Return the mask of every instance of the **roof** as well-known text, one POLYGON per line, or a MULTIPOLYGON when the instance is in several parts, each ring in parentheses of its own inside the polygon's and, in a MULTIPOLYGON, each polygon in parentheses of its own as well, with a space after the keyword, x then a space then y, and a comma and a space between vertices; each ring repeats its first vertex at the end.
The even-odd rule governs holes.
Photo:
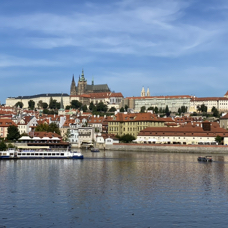
POLYGON ((61 97, 61 96, 63 97, 70 96, 66 93, 47 93, 45 94, 40 94, 34 95, 24 96, 12 97, 8 97, 8 98, 23 99, 30 99, 42 97, 61 97))
POLYGON ((144 99, 142 100, 147 99, 175 99, 184 98, 188 98, 188 99, 192 98, 192 96, 186 95, 176 95, 174 96, 153 96, 137 97, 127 97, 127 99, 142 99, 140 100, 144 99))

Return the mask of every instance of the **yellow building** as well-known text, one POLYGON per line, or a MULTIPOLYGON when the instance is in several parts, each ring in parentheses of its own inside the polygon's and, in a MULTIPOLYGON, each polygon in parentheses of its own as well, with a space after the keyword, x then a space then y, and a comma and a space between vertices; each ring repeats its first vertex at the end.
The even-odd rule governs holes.
POLYGON ((114 117, 109 117, 108 122, 108 133, 111 134, 122 136, 128 134, 132 135, 137 138, 138 133, 142 130, 148 127, 165 127, 166 122, 167 123, 174 122, 171 118, 160 118, 155 115, 151 113, 117 113, 114 117))

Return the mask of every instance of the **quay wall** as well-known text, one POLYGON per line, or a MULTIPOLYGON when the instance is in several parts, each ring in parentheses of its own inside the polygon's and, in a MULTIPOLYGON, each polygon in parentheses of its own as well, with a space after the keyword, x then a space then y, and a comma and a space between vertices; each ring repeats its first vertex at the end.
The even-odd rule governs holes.
POLYGON ((152 145, 144 144, 127 144, 119 143, 121 144, 105 145, 105 150, 122 151, 134 151, 151 152, 172 153, 193 153, 212 154, 228 154, 228 146, 218 145, 181 145, 165 144, 167 145, 157 144, 152 145))

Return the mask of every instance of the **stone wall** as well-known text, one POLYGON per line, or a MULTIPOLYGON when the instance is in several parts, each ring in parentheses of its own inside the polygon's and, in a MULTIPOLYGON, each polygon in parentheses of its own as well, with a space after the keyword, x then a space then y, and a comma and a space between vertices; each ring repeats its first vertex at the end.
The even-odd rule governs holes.
POLYGON ((157 152, 170 153, 168 152, 175 153, 193 153, 212 154, 228 154, 228 146, 212 145, 162 145, 157 145, 131 144, 115 144, 113 145, 105 145, 105 149, 107 150, 120 151, 135 151, 140 152, 138 151, 149 152, 157 152))

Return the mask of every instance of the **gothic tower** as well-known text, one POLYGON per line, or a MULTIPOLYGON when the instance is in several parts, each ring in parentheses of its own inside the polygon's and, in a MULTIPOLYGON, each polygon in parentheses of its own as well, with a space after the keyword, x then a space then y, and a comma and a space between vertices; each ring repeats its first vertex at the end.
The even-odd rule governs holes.
POLYGON ((77 95, 75 82, 74 79, 74 74, 73 76, 71 86, 70 95, 77 95))
POLYGON ((81 78, 79 75, 78 88, 78 95, 80 95, 86 93, 87 80, 85 80, 84 73, 83 69, 82 71, 81 78))
POLYGON ((150 96, 150 92, 148 87, 147 91, 146 96, 150 96))
POLYGON ((145 90, 143 86, 141 93, 141 97, 145 97, 145 90))

